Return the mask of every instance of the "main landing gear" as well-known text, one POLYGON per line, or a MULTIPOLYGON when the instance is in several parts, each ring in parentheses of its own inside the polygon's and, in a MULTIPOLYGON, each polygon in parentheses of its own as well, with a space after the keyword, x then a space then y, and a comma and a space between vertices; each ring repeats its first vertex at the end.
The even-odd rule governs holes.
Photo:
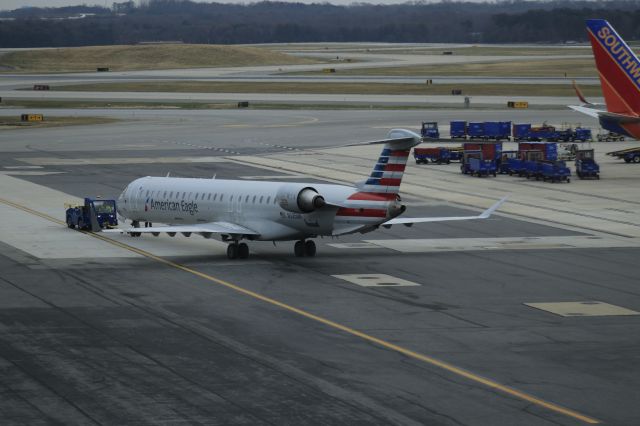
POLYGON ((315 256, 316 252, 316 243, 312 240, 300 240, 295 243, 294 248, 294 253, 296 257, 305 257, 303 256, 311 257, 315 256))
POLYGON ((238 241, 228 244, 227 253, 227 257, 230 259, 234 259, 238 258, 241 259, 245 259, 249 257, 249 246, 245 243, 238 243, 238 241))
MULTIPOLYGON (((141 237, 142 233, 140 232, 131 232, 129 233, 131 237, 141 237)), ((139 221, 132 221, 131 225, 135 228, 139 228, 140 226, 140 225, 139 221)))

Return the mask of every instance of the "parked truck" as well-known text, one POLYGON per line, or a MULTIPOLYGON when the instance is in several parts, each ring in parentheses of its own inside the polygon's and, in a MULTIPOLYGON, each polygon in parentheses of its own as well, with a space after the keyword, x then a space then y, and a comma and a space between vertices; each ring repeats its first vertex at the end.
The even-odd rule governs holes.
POLYGON ((95 199, 86 197, 83 205, 66 204, 66 223, 69 228, 77 228, 81 230, 86 230, 97 231, 101 229, 114 227, 118 225, 117 218, 116 200, 111 200, 95 199))

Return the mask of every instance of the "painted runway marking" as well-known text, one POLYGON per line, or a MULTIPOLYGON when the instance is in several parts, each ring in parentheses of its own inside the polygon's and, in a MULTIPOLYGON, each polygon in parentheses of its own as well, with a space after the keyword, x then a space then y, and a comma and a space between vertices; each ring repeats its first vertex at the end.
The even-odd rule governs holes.
POLYGON ((413 286, 420 286, 420 284, 385 274, 346 274, 344 275, 331 275, 334 277, 364 287, 390 287, 413 286))
POLYGON ((458 238, 436 239, 401 239, 365 240, 365 242, 381 247, 404 253, 424 253, 449 251, 453 252, 493 250, 519 250, 601 248, 620 248, 640 247, 640 238, 620 238, 612 236, 601 237, 585 236, 569 236, 557 237, 517 237, 495 238, 458 238))
POLYGON ((640 315, 640 312, 634 311, 629 309, 599 301, 585 301, 581 302, 562 302, 540 303, 523 303, 527 306, 561 316, 566 317, 591 316, 625 316, 640 315))
MULTIPOLYGON (((329 327, 346 333, 378 346, 391 350, 406 356, 444 370, 507 395, 589 424, 600 424, 599 420, 576 411, 545 400, 485 377, 481 376, 442 360, 416 352, 341 324, 279 301, 191 268, 106 237, 102 235, 84 231, 77 231, 92 237, 141 255, 165 265, 197 276, 207 281, 215 283, 240 293, 325 325, 329 327)), ((0 202, 26 212, 46 219, 58 224, 66 226, 65 222, 16 203, 0 198, 0 202)))
POLYGON ((177 145, 189 146, 194 148, 198 148, 212 150, 214 151, 237 155, 241 155, 241 153, 239 152, 224 148, 214 147, 213 146, 199 145, 188 143, 176 141, 172 142, 177 145))

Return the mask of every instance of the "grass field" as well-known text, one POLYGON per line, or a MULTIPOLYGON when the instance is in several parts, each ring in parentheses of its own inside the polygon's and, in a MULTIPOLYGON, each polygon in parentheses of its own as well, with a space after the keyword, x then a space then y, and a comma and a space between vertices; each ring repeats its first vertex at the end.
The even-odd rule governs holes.
POLYGON ((0 116, 0 130, 22 129, 33 128, 38 128, 57 127, 79 125, 86 125, 107 124, 119 121, 118 119, 99 117, 44 117, 44 121, 38 122, 22 122, 19 116, 0 116))
POLYGON ((225 67, 300 64, 316 63, 312 59, 301 58, 261 48, 251 47, 211 45, 165 44, 158 45, 128 45, 46 49, 40 49, 10 52, 0 56, 0 68, 7 72, 72 72, 95 71, 99 67, 107 67, 112 71, 212 67, 225 67))
MULTIPOLYGON (((508 96, 575 96, 569 80, 566 85, 536 84, 446 84, 440 85, 385 83, 321 83, 273 82, 191 82, 160 81, 156 82, 140 82, 88 84, 52 87, 52 90, 76 91, 115 92, 173 92, 196 93, 276 93, 319 94, 374 94, 397 95, 450 95, 452 89, 461 89, 464 95, 476 96, 485 95, 508 96)), ((600 86, 583 86, 582 89, 586 96, 601 96, 600 86)))
MULTIPOLYGON (((510 61, 477 63, 430 65, 398 67, 366 68, 336 70, 339 75, 390 76, 433 76, 464 76, 497 77, 566 77, 570 78, 577 77, 598 77, 593 59, 589 58, 575 58, 571 59, 555 58, 557 59, 510 61)), ((324 73, 320 70, 312 72, 289 73, 297 75, 320 75, 324 73)))

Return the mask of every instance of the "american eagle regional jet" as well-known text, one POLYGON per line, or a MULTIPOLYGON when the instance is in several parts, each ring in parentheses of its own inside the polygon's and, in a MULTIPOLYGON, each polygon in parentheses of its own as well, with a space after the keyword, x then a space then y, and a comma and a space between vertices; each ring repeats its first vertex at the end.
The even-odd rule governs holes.
POLYGON ((195 233, 209 239, 218 234, 224 242, 229 242, 227 253, 229 259, 249 257, 249 246, 242 240, 257 241, 295 241, 294 252, 296 256, 315 256, 316 246, 311 238, 371 232, 381 226, 388 228, 396 224, 410 226, 415 223, 482 219, 486 219, 505 201, 506 196, 478 216, 405 218, 398 218, 407 208, 401 204, 399 189, 411 148, 420 143, 420 137, 412 131, 395 129, 389 132, 386 140, 373 142, 385 145, 368 179, 353 186, 324 184, 162 177, 145 177, 134 180, 124 190, 118 200, 118 215, 130 220, 132 227, 125 229, 115 229, 110 231, 127 233, 135 237, 147 232, 157 236, 162 232, 174 237, 178 232, 188 237, 195 233), (141 222, 149 226, 153 221, 170 225, 141 227, 141 222))
POLYGON ((589 103, 574 83, 574 87, 579 98, 584 103, 579 106, 569 106, 574 110, 598 119, 602 128, 619 134, 626 135, 633 138, 640 139, 640 61, 633 51, 606 20, 598 19, 591 19, 586 21, 588 34, 590 39, 605 101, 605 105, 589 103))

